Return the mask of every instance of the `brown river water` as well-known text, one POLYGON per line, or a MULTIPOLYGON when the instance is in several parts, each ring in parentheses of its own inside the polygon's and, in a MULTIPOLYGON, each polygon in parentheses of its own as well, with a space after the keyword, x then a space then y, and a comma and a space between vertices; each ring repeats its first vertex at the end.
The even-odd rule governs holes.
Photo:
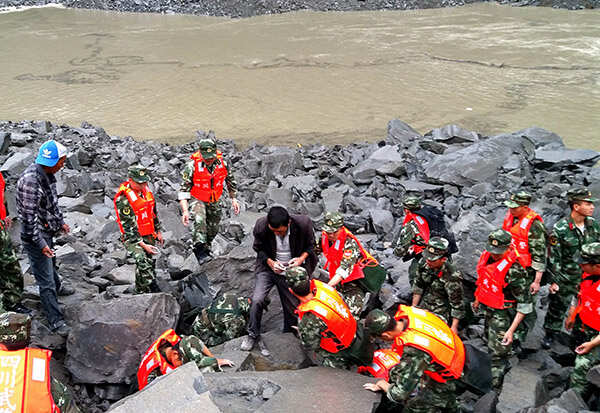
POLYGON ((376 140, 384 136, 388 120, 399 117, 421 132, 452 123, 486 134, 515 131, 530 126, 540 126, 560 134, 568 146, 600 149, 600 10, 571 11, 546 8, 520 8, 490 4, 479 4, 465 7, 411 11, 340 12, 304 12, 236 19, 180 15, 130 14, 112 12, 46 8, 0 14, 0 86, 0 120, 43 119, 77 126, 83 120, 105 128, 109 134, 177 143, 192 140, 195 129, 214 129, 218 137, 232 138, 242 145, 254 142, 273 144, 338 143, 376 140))

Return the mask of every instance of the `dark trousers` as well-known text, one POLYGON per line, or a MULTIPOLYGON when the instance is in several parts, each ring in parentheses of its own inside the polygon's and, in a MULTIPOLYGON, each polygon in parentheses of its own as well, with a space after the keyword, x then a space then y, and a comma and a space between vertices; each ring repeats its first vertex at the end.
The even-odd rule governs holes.
POLYGON ((260 335, 262 316, 265 304, 265 300, 274 285, 277 288, 283 309, 284 323, 283 332, 292 332, 291 327, 297 325, 297 318, 294 312, 299 303, 298 299, 289 292, 288 285, 283 275, 276 274, 271 270, 256 272, 255 286, 253 294, 250 312, 250 320, 248 328, 248 333, 251 338, 258 338, 260 335))
MULTIPOLYGON (((39 287, 39 291, 43 310, 46 316, 51 328, 64 319, 62 312, 59 307, 57 293, 60 288, 60 281, 59 276, 56 270, 56 258, 50 258, 44 255, 38 246, 25 241, 23 241, 22 245, 28 256, 30 263, 32 272, 39 287)), ((50 248, 53 248, 53 241, 51 236, 44 234, 44 238, 50 248)))

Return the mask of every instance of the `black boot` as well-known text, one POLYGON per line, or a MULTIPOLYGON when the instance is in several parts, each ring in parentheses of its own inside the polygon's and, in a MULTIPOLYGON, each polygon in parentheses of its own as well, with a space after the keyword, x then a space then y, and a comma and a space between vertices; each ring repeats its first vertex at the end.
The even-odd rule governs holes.
POLYGON ((197 243, 199 244, 195 244, 193 251, 197 259, 199 265, 201 265, 207 261, 210 257, 210 253, 209 251, 203 243, 197 243))
POLYGON ((554 341, 554 332, 551 330, 546 330, 545 336, 542 340, 541 344, 542 348, 546 349, 550 349, 554 341))

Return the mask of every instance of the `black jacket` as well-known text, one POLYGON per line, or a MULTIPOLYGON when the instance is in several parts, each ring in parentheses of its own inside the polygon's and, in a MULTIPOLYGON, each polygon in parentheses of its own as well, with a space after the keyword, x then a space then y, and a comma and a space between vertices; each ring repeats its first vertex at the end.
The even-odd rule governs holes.
MULTIPOLYGON (((307 252, 308 256, 303 265, 310 276, 312 274, 317 264, 317 258, 314 252, 315 240, 312 221, 309 217, 302 215, 290 215, 289 238, 290 247, 292 258, 299 257, 302 253, 307 252)), ((257 253, 256 271, 259 272, 270 270, 266 262, 268 258, 275 260, 276 256, 276 244, 275 235, 268 227, 267 216, 257 220, 253 230, 254 239, 253 248, 257 253)))

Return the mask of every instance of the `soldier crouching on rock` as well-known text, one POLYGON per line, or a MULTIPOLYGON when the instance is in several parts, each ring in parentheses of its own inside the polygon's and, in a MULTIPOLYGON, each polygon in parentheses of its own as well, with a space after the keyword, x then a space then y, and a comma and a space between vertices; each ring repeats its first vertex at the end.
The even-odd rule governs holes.
POLYGON ((142 293, 159 292, 155 277, 155 263, 152 257, 160 252, 155 244, 163 245, 163 238, 160 229, 160 222, 157 215, 155 199, 148 185, 150 179, 147 169, 140 165, 133 165, 128 168, 129 180, 121 184, 114 198, 114 203, 117 221, 122 235, 121 239, 128 253, 135 261, 136 269, 135 293, 142 293))
POLYGON ((198 337, 192 335, 188 336, 178 336, 173 329, 168 329, 151 345, 143 356, 137 374, 139 390, 141 390, 156 378, 172 371, 184 364, 191 361, 195 362, 201 372, 217 372, 222 371, 221 366, 234 366, 231 360, 216 358, 212 353, 198 337))

